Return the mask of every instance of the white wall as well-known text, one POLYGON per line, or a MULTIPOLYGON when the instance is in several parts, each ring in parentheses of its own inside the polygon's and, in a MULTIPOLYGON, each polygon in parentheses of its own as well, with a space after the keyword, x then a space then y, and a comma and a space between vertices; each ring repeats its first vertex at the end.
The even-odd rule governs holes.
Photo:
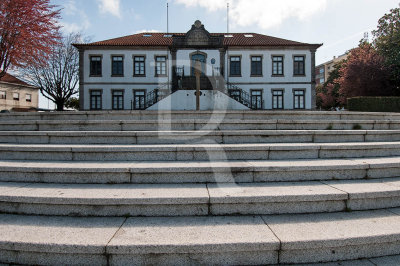
MULTIPOLYGON (((306 89, 306 109, 311 109, 311 54, 310 50, 296 50, 282 49, 278 50, 274 49, 256 50, 246 49, 242 50, 234 49, 228 49, 226 56, 226 65, 225 75, 229 75, 229 56, 241 55, 241 77, 224 77, 227 81, 250 93, 251 89, 263 89, 264 109, 272 109, 272 89, 284 89, 284 109, 293 109, 293 89, 306 89), (272 77, 272 55, 284 55, 284 77, 272 77), (305 76, 293 76, 293 55, 305 55, 305 76), (251 77, 251 56, 258 56, 262 56, 262 77, 251 77)), ((85 92, 84 97, 85 101, 84 108, 88 111, 90 98, 89 89, 102 89, 103 93, 102 105, 103 109, 111 109, 111 89, 120 89, 124 90, 124 109, 130 109, 133 96, 133 89, 145 89, 147 93, 172 79, 165 77, 155 77, 155 55, 168 56, 169 73, 171 72, 172 66, 171 62, 172 58, 171 54, 166 49, 152 50, 137 49, 135 50, 116 50, 105 49, 101 50, 86 50, 84 53, 84 84, 85 92), (124 77, 111 77, 111 55, 122 55, 124 58, 124 77), (145 63, 146 73, 146 77, 133 77, 133 55, 145 55, 146 59, 145 63), (102 55, 102 77, 90 77, 90 55, 102 55)), ((212 76, 212 66, 220 67, 220 54, 219 50, 204 50, 182 49, 177 51, 177 66, 186 65, 185 70, 185 75, 190 75, 190 54, 197 51, 207 54, 206 61, 206 71, 208 76, 212 76), (215 64, 211 66, 211 59, 215 58, 215 64)), ((183 101, 190 100, 180 96, 179 97, 183 101)), ((187 103, 177 102, 176 103, 184 106, 187 103)), ((240 108, 232 106, 231 108, 240 108)))
POLYGON ((171 69, 171 62, 170 64, 171 57, 170 53, 165 49, 163 50, 86 50, 84 54, 84 75, 85 83, 121 83, 125 82, 146 83, 164 83, 168 81, 168 77, 155 77, 155 56, 168 56, 168 64, 171 69), (133 55, 146 55, 145 66, 146 77, 133 77, 133 55), (112 55, 122 55, 124 58, 124 77, 112 77, 111 75, 112 55), (90 77, 90 55, 102 55, 102 77, 90 77))
MULTIPOLYGON (((308 50, 239 50, 229 49, 227 53, 227 58, 237 55, 241 56, 241 77, 230 77, 225 75, 225 78, 234 83, 237 82, 305 82, 311 82, 311 52, 308 50), (272 55, 280 55, 284 56, 284 77, 272 77, 272 55), (293 75, 293 55, 305 55, 305 77, 301 76, 301 77, 293 75), (256 56, 261 54, 262 58, 263 77, 251 77, 251 56, 256 56)), ((224 72, 229 75, 229 63, 228 65, 228 71, 224 72)))
POLYGON ((103 94, 102 95, 102 108, 106 110, 112 110, 112 90, 124 90, 124 109, 129 110, 131 109, 131 102, 133 99, 133 89, 145 89, 146 93, 160 86, 154 85, 116 85, 118 84, 112 85, 108 84, 106 85, 86 85, 85 90, 85 102, 84 106, 85 110, 90 110, 90 90, 102 90, 103 94))
POLYGON ((311 102, 311 84, 299 84, 295 85, 279 84, 277 85, 241 85, 240 87, 244 90, 250 94, 251 89, 261 89, 263 93, 263 102, 264 100, 263 109, 272 109, 272 90, 284 90, 284 109, 293 109, 294 104, 293 101, 294 97, 293 96, 293 89, 305 89, 305 105, 306 109, 312 109, 311 102))

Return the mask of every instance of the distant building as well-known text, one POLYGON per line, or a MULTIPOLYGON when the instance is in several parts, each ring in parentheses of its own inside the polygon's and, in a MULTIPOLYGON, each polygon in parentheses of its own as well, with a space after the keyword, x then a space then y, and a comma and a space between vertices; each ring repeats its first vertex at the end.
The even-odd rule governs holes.
POLYGON ((141 33, 109 40, 85 44, 75 44, 80 53, 80 110, 124 110, 137 109, 160 110, 193 110, 196 102, 196 97, 193 91, 196 87, 196 79, 194 75, 194 66, 199 63, 202 74, 200 79, 201 97, 200 110, 208 110, 222 108, 239 110, 244 109, 315 109, 315 52, 322 45, 297 42, 255 33, 209 33, 200 21, 196 21, 188 33, 141 33), (227 103, 223 107, 221 103, 227 103))
POLYGON ((6 73, 0 80, 0 110, 26 111, 35 110, 38 108, 38 93, 39 89, 35 87, 30 85, 23 81, 11 75, 6 73))
POLYGON ((329 75, 333 70, 334 69, 334 65, 339 62, 346 59, 348 55, 347 53, 336 57, 336 56, 331 60, 322 64, 316 66, 316 83, 317 85, 322 84, 328 79, 329 75))

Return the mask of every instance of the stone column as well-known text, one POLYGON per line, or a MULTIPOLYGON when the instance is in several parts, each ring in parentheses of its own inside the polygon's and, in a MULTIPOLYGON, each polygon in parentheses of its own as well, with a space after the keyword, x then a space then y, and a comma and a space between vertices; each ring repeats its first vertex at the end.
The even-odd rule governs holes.
POLYGON ((175 92, 178 88, 178 83, 176 69, 177 69, 176 62, 177 54, 177 50, 174 48, 169 49, 171 50, 172 64, 172 92, 175 92))
POLYGON ((80 48, 78 49, 79 53, 79 110, 81 111, 85 110, 84 107, 84 49, 80 48))
POLYGON ((312 110, 316 110, 316 78, 315 57, 316 49, 312 49, 311 52, 311 106, 312 110))
POLYGON ((225 68, 225 62, 226 50, 225 48, 221 48, 220 50, 219 48, 220 56, 220 75, 223 76, 224 76, 225 70, 224 72, 225 68))
POLYGON ((224 79, 225 69, 226 51, 226 49, 225 48, 221 48, 220 50, 219 48, 220 54, 220 77, 219 75, 218 79, 219 80, 218 85, 219 88, 216 88, 220 90, 226 85, 224 85, 225 81, 224 79))

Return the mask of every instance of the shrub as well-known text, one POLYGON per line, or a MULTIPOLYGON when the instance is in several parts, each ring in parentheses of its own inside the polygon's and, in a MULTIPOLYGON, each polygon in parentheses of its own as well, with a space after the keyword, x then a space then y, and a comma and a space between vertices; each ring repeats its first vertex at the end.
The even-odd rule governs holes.
POLYGON ((400 112, 400 97, 356 97, 352 98, 347 98, 347 106, 348 110, 353 111, 379 112, 400 112))

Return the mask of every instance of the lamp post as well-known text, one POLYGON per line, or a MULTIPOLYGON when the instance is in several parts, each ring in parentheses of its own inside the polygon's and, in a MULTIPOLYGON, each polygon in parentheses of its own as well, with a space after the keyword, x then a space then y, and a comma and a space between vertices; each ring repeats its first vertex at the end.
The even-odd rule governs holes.
POLYGON ((200 110, 200 79, 202 70, 201 69, 201 65, 200 61, 196 60, 194 69, 195 67, 196 86, 196 110, 200 110))

